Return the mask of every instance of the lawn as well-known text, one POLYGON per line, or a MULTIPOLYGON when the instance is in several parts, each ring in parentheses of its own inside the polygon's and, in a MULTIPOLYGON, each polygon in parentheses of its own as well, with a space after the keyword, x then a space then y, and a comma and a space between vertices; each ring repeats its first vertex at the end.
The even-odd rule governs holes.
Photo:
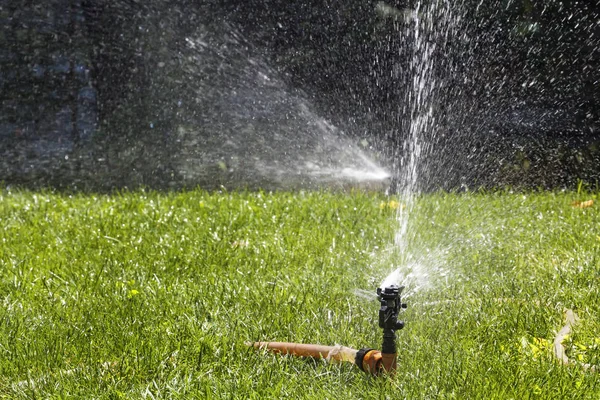
POLYGON ((101 195, 3 190, 0 199, 0 398, 240 398, 388 399, 395 398, 517 399, 528 398, 600 398, 600 353, 600 197, 598 192, 476 193, 421 195, 410 208, 406 235, 397 239, 397 214, 403 205, 381 194, 356 192, 238 193, 193 191, 178 193, 139 192, 101 195), (380 348, 376 287, 396 267, 401 284, 406 285, 405 329, 397 333, 399 349, 398 372, 391 378, 371 378, 352 365, 331 365, 324 361, 276 356, 246 347, 245 341, 271 340, 380 348), (564 325, 567 308, 579 317, 562 343, 570 364, 560 364, 553 352, 553 341, 564 325), (590 207, 575 207, 573 201, 595 200, 590 207))

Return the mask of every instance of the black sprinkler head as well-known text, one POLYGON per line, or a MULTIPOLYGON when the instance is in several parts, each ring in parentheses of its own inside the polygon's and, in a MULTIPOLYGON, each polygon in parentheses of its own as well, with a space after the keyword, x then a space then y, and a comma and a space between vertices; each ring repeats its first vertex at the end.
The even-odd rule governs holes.
POLYGON ((391 354, 396 352, 395 335, 395 331, 404 328, 404 321, 398 321, 398 317, 400 310, 407 307, 406 304, 401 302, 401 293, 404 288, 403 286, 391 285, 387 287, 377 289, 377 294, 380 301, 379 320, 379 325, 383 330, 383 338, 382 353, 386 353, 391 354))

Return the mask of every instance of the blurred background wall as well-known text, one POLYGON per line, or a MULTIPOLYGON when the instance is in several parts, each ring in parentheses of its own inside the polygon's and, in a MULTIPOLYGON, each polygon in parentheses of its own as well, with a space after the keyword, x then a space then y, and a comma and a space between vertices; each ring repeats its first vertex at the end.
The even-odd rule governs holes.
MULTIPOLYGON (((7 184, 102 189, 143 185, 158 188, 175 188, 197 184, 208 187, 225 184, 233 187, 247 183, 248 177, 222 173, 218 158, 211 174, 181 175, 181 127, 204 124, 195 111, 219 100, 218 89, 198 100, 198 82, 224 76, 217 66, 244 69, 248 64, 232 62, 231 57, 261 58, 291 91, 298 91, 313 104, 316 112, 339 126, 348 137, 380 154, 379 161, 394 171, 410 122, 404 110, 413 73, 410 68, 414 39, 410 34, 418 4, 410 1, 271 1, 60 0, 38 1, 0 0, 0 180, 7 184), (201 41, 203 36, 237 38, 219 40, 208 57, 225 57, 224 63, 206 63, 216 68, 190 69, 189 37, 201 41)), ((434 104, 439 130, 423 163, 422 190, 511 186, 518 187, 555 188, 573 185, 579 180, 596 183, 600 176, 600 27, 599 2, 514 0, 468 1, 453 11, 457 25, 433 67, 445 86, 434 104)), ((208 138, 229 121, 224 113, 223 121, 213 119, 198 129, 200 135, 208 138)), ((218 141, 202 140, 207 154, 220 146, 221 135, 218 141)), ((230 76, 243 77, 244 71, 232 71, 230 76)))

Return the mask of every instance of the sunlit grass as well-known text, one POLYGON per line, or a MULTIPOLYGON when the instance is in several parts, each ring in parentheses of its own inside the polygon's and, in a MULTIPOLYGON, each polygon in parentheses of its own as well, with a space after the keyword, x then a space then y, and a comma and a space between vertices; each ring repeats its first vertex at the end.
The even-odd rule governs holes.
POLYGON ((210 193, 199 191, 168 194, 142 192, 113 195, 73 195, 5 191, 0 196, 0 395, 9 398, 55 397, 108 398, 441 398, 599 398, 600 374, 583 369, 582 364, 600 365, 600 219, 597 193, 545 193, 435 194, 420 197, 411 212, 407 249, 394 249, 395 215, 405 205, 377 194, 303 193, 210 193), (245 340, 274 340, 343 345, 358 348, 380 346, 381 334, 377 324, 378 302, 371 294, 389 271, 398 266, 409 272, 404 263, 418 263, 426 284, 419 290, 407 286, 406 328, 398 333, 400 370, 391 380, 370 378, 351 365, 329 365, 324 362, 273 356, 246 348, 245 340), (560 365, 552 354, 552 341, 564 324, 563 311, 573 308, 581 320, 563 342, 573 365, 560 365), (572 202, 596 200, 589 208, 574 207, 572 202))

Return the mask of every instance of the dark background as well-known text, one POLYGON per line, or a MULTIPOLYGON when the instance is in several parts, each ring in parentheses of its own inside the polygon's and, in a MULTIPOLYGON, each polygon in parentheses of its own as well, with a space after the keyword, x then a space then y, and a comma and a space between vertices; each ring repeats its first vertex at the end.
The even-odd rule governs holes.
MULTIPOLYGON (((0 179, 8 184, 105 189, 143 185, 158 188, 178 188, 182 184, 171 161, 176 150, 172 132, 189 117, 176 104, 187 96, 187 88, 194 83, 185 77, 185 37, 197 35, 200 26, 216 35, 239 34, 241 46, 262 57, 291 87, 302 91, 322 115, 358 140, 366 137, 390 170, 396 170, 410 121, 406 110, 413 73, 410 66, 414 47, 414 19, 409 16, 417 5, 409 1, 213 1, 166 1, 52 0, 47 2, 0 0, 0 179)), ((599 1, 465 0, 461 7, 452 7, 453 34, 444 40, 434 33, 448 25, 438 25, 426 40, 440 42, 434 60, 434 75, 442 84, 435 96, 436 131, 423 138, 431 145, 420 164, 421 190, 487 187, 563 188, 575 185, 580 180, 595 184, 600 177, 600 26, 599 1)), ((196 183, 209 188, 215 184, 208 179, 196 183)))

